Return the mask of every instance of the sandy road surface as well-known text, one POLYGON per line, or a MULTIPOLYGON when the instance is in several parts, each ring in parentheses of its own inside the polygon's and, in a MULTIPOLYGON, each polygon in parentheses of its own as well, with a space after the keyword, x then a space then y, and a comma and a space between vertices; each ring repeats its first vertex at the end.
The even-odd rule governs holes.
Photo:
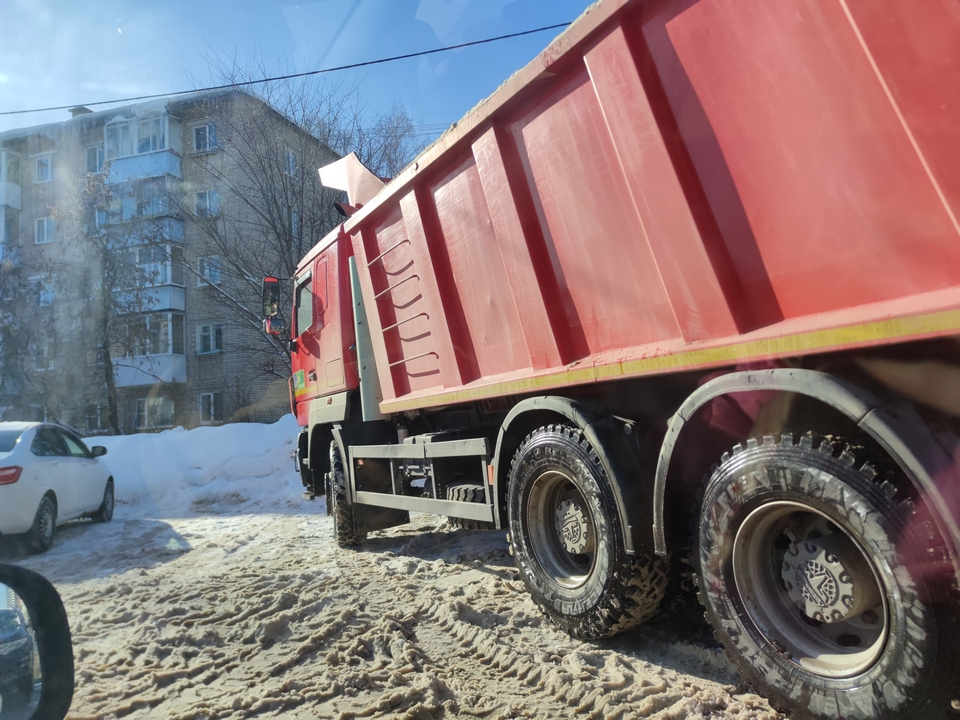
POLYGON ((442 519, 420 515, 412 525, 373 535, 361 551, 337 551, 321 503, 284 502, 271 509, 229 506, 230 497, 178 517, 154 519, 121 504, 112 523, 100 526, 82 522, 63 528, 51 552, 19 561, 49 576, 62 593, 74 633, 78 680, 71 718, 342 718, 411 717, 553 718, 574 715, 595 718, 780 718, 761 697, 743 692, 736 677, 693 613, 677 622, 658 624, 601 644, 581 643, 552 628, 525 594, 500 532, 454 531, 442 519))

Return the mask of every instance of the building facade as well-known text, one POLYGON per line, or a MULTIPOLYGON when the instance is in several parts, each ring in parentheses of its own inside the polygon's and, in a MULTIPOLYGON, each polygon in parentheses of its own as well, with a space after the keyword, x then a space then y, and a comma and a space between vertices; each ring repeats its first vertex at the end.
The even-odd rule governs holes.
POLYGON ((319 186, 313 168, 337 158, 328 148, 261 100, 238 90, 198 93, 97 112, 75 107, 66 121, 0 133, 0 313, 7 313, 0 339, 0 419, 55 419, 90 435, 112 431, 109 374, 113 377, 119 431, 128 432, 236 421, 273 421, 289 410, 287 391, 288 364, 284 349, 260 331, 258 281, 264 275, 289 277, 298 258, 333 226, 332 199, 319 186))

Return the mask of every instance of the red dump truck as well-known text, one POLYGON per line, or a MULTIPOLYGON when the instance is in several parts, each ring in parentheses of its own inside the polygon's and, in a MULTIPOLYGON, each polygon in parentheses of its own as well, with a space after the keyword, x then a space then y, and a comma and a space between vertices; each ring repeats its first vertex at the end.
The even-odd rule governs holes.
MULTIPOLYGON (((411 511, 447 515, 463 526, 502 528, 530 595, 557 624, 582 639, 607 636, 653 618, 694 583, 718 637, 748 682, 794 718, 940 718, 949 712, 960 674, 960 615, 958 611, 960 387, 960 4, 950 0, 600 0, 534 60, 461 120, 387 186, 353 168, 340 168, 351 190, 346 221, 303 259, 294 278, 292 404, 301 427, 297 457, 308 497, 325 496, 340 546, 360 544, 369 532, 407 522, 411 511)), ((264 305, 276 316, 277 281, 267 281, 264 305)))

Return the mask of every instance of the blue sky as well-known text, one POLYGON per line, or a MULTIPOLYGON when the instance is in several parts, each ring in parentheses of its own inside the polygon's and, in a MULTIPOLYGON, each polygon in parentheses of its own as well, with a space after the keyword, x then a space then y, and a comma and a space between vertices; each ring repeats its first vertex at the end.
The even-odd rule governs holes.
MULTIPOLYGON (((187 89, 212 82, 207 58, 217 55, 246 62, 256 54, 264 58, 269 72, 300 72, 456 44, 573 20, 590 4, 588 0, 314 0, 306 2, 267 0, 170 0, 147 2, 140 0, 4 0, 4 41, 0 46, 0 111, 90 102, 187 89)), ((429 126, 452 123, 544 48, 559 31, 550 32, 338 74, 346 86, 356 85, 370 115, 400 100, 418 124, 429 126)), ((0 117, 0 130, 60 120, 70 116, 64 111, 0 117)))

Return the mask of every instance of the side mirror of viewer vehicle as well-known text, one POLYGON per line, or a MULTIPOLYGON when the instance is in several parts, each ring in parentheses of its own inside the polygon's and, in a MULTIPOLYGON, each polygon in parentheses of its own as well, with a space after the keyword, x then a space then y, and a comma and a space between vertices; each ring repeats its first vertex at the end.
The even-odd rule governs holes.
POLYGON ((93 446, 91 449, 91 454, 95 457, 100 457, 106 455, 108 451, 106 447, 102 446, 93 446))
POLYGON ((74 687, 74 667, 72 642, 65 610, 59 595, 51 583, 35 572, 14 565, 0 564, 0 714, 5 719, 27 720, 31 718, 47 720, 62 720, 70 709, 74 687))

